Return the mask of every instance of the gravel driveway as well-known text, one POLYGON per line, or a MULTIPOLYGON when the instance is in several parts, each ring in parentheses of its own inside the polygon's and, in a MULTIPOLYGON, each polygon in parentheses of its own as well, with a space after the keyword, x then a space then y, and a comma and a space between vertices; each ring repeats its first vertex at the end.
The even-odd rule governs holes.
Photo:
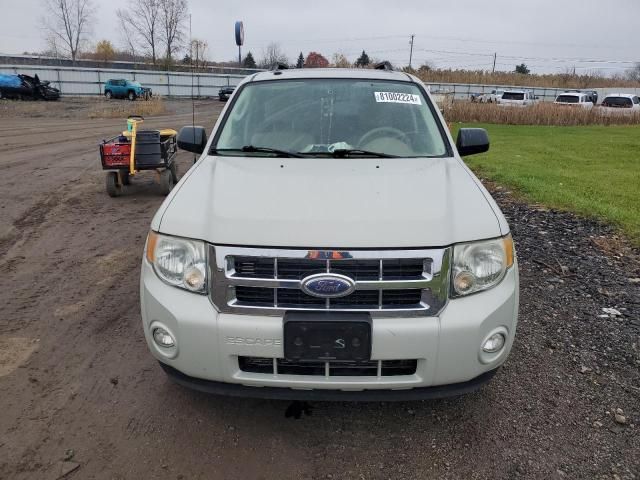
MULTIPOLYGON (((296 420, 284 416, 291 403, 216 397, 185 390, 169 382, 149 354, 141 332, 138 299, 139 262, 149 223, 162 198, 154 191, 153 177, 142 177, 124 198, 107 198, 97 156, 97 142, 121 126, 119 121, 76 119, 61 124, 50 118, 4 118, 0 118, 0 171, 4 173, 0 193, 0 478, 23 479, 66 479, 195 478, 266 479, 627 479, 640 478, 640 263, 638 254, 608 228, 567 214, 521 203, 507 192, 490 185, 511 224, 517 245, 521 274, 521 316, 512 356, 490 384, 475 394, 447 400, 409 403, 314 403, 311 413, 296 420)), ((150 120, 147 125, 179 127, 190 122, 190 114, 180 113, 150 120)), ((220 109, 216 102, 198 104, 198 123, 211 126, 220 109)), ((181 152, 179 163, 184 173, 193 157, 181 152)))

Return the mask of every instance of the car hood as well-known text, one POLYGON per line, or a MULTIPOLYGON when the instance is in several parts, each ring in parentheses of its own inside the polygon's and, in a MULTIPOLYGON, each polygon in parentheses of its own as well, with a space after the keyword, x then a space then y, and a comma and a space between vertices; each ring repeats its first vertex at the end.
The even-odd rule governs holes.
POLYGON ((166 200, 153 221, 152 228, 166 234, 201 239, 216 244, 333 248, 383 248, 445 246, 453 243, 495 237, 506 233, 508 228, 498 208, 479 182, 461 161, 455 158, 363 159, 220 157, 206 157, 191 169, 166 200))

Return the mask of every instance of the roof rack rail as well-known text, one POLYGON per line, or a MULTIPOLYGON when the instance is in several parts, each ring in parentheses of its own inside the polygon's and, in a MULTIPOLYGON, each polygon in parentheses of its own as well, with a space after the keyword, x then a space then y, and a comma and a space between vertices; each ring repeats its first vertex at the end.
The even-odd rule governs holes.
POLYGON ((379 70, 392 71, 394 70, 392 64, 388 61, 383 61, 379 63, 377 63, 374 67, 374 69, 379 70))

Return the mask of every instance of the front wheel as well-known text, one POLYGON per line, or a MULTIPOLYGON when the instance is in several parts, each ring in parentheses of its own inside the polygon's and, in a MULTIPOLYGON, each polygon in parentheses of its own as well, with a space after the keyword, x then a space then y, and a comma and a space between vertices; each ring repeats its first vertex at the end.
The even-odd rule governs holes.
POLYGON ((105 97, 108 101, 109 100, 112 98, 112 94, 111 91, 106 91, 105 93, 105 97))
POLYGON ((134 101, 136 98, 136 96, 134 92, 132 91, 131 90, 128 94, 128 98, 130 101, 134 101))
POLYGON ((106 188, 107 192, 110 197, 116 197, 122 194, 122 187, 118 181, 118 176, 117 172, 109 172, 106 176, 106 188))

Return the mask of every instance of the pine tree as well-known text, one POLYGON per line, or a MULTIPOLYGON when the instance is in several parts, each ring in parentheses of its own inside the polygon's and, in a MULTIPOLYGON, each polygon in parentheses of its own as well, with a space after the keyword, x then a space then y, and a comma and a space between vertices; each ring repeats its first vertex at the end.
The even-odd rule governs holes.
POLYGON ((249 68, 253 69, 257 68, 257 66, 254 58, 251 52, 248 52, 243 61, 243 65, 245 68, 249 68))
POLYGON ((305 60, 302 52, 300 52, 298 59, 297 58, 296 68, 304 68, 304 66, 305 60))
POLYGON ((369 57, 363 49, 361 56, 356 60, 355 66, 360 67, 365 67, 369 65, 370 61, 369 57))

